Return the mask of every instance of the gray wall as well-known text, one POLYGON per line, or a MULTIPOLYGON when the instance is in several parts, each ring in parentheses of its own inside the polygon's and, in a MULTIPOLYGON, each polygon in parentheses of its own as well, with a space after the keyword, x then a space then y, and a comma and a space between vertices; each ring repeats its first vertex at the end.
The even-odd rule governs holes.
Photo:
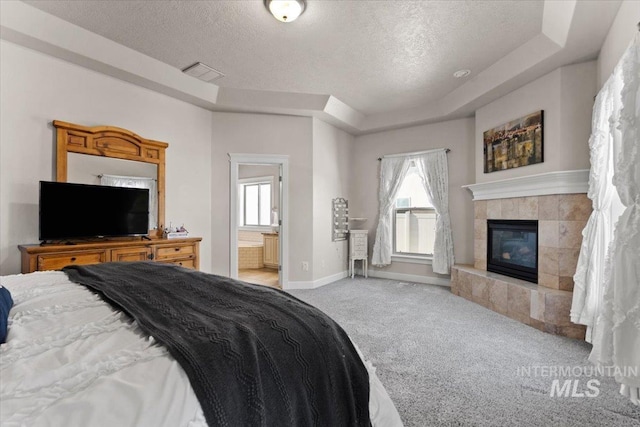
POLYGON ((4 41, 0 41, 0 86, 2 90, 0 103, 0 274, 20 273, 20 256, 17 245, 38 242, 38 181, 55 179, 54 158, 55 130, 50 123, 55 119, 85 125, 111 125, 128 129, 146 138, 168 142, 166 165, 166 220, 178 224, 185 224, 191 235, 204 237, 200 249, 201 258, 200 265, 203 272, 211 270, 211 125, 211 112, 201 108, 4 41))
MULTIPOLYGON (((426 150, 436 148, 451 148, 448 156, 449 178, 449 199, 456 263, 473 263, 473 207, 470 194, 460 186, 474 182, 474 176, 474 120, 469 118, 382 132, 356 137, 354 142, 350 210, 351 216, 368 218, 362 227, 369 230, 369 251, 371 255, 378 218, 379 163, 377 159, 383 155, 426 150)), ((382 271, 389 273, 439 277, 432 270, 431 265, 394 262, 382 271)))
POLYGON ((332 241, 332 199, 339 197, 345 198, 351 202, 350 191, 353 144, 355 138, 351 135, 319 120, 313 119, 313 214, 311 223, 313 227, 313 279, 318 280, 328 277, 341 275, 347 269, 348 249, 346 241, 332 241))
POLYGON ((593 98, 596 93, 596 63, 593 61, 560 68, 540 78, 477 110, 475 120, 475 183, 494 181, 549 172, 584 169, 590 168, 588 141, 591 128, 591 111, 593 107, 593 98), (483 161, 483 132, 492 128, 539 110, 544 110, 544 162, 532 165, 484 174, 483 161))
POLYGON ((636 0, 625 0, 622 3, 614 21, 602 46, 598 59, 598 90, 602 87, 613 71, 624 52, 638 32, 637 24, 640 22, 640 1, 636 0))
POLYGON ((212 237, 213 269, 216 274, 229 275, 229 248, 230 244, 229 195, 230 164, 228 154, 235 153, 268 154, 289 155, 289 203, 290 207, 289 228, 289 281, 312 281, 312 271, 303 271, 301 267, 303 260, 310 263, 313 259, 311 213, 313 208, 312 195, 312 119, 300 117, 252 114, 228 113, 213 113, 211 171, 212 187, 211 199, 217 201, 215 208, 211 211, 213 232, 212 237))

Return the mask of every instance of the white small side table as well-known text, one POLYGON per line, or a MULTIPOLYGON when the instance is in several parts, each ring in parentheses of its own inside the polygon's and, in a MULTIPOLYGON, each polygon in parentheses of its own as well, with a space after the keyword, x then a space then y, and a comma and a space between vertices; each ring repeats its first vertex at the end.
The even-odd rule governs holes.
POLYGON ((366 279, 368 276, 368 230, 349 230, 349 274, 353 279, 355 275, 355 261, 361 260, 363 265, 363 272, 366 279))

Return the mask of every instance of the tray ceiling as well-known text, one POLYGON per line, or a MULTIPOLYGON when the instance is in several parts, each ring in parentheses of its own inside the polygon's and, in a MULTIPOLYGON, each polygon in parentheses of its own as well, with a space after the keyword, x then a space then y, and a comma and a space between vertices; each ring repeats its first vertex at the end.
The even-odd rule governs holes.
MULTIPOLYGON (((213 110, 268 112, 319 116, 352 132, 359 133, 468 115, 477 107, 559 66, 595 59, 621 1, 466 0, 448 1, 342 1, 308 0, 305 12, 294 23, 282 24, 269 15, 261 0, 233 1, 24 1, 29 5, 47 13, 163 63, 168 68, 179 70, 199 61, 219 70, 226 75, 199 93, 213 92, 200 101, 192 100, 197 89, 184 96, 176 96, 176 86, 164 92, 213 110), (471 76, 456 80, 452 75, 458 69, 472 69, 471 76)), ((2 27, 13 27, 2 36, 12 41, 46 37, 27 26, 6 19, 2 27)), ((35 19, 50 23, 55 36, 62 32, 62 24, 30 13, 35 19)), ((151 83, 147 87, 172 86, 165 82, 151 83)), ((2 9, 25 9, 4 4, 2 9)), ((93 61, 103 60, 98 50, 93 61)), ((65 27, 64 32, 73 33, 73 28, 65 27)), ((106 64, 108 69, 119 68, 113 64, 106 64)), ((73 62, 87 64, 87 58, 73 62)), ((110 74, 122 76, 122 70, 110 74)), ((61 37, 61 43, 71 42, 61 37)))

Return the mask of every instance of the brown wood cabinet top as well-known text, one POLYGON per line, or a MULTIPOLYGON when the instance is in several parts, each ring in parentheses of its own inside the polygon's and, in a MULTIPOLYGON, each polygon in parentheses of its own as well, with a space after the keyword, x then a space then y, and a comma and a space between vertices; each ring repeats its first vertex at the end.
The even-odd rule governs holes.
POLYGON ((110 249, 122 247, 129 247, 159 245, 167 244, 172 245, 183 243, 188 243, 199 242, 203 239, 200 237, 186 237, 188 238, 172 239, 131 240, 102 240, 93 242, 81 242, 70 244, 27 244, 18 246, 21 252, 31 254, 46 253, 64 251, 76 251, 90 249, 110 249))

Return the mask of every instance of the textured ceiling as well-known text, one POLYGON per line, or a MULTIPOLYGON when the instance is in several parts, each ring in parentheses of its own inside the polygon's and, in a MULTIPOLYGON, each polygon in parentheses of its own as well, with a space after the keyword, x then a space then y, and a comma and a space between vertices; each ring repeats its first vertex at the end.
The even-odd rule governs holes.
POLYGON ((232 1, 25 1, 30 5, 180 69, 200 60, 227 75, 214 83, 222 87, 306 93, 331 94, 363 113, 369 114, 414 108, 441 98, 468 80, 452 78, 453 71, 463 68, 473 69, 472 77, 539 33, 542 25, 543 0, 494 1, 474 0, 436 1, 332 1, 307 0, 306 11, 293 23, 283 24, 271 17, 260 0, 232 1))

